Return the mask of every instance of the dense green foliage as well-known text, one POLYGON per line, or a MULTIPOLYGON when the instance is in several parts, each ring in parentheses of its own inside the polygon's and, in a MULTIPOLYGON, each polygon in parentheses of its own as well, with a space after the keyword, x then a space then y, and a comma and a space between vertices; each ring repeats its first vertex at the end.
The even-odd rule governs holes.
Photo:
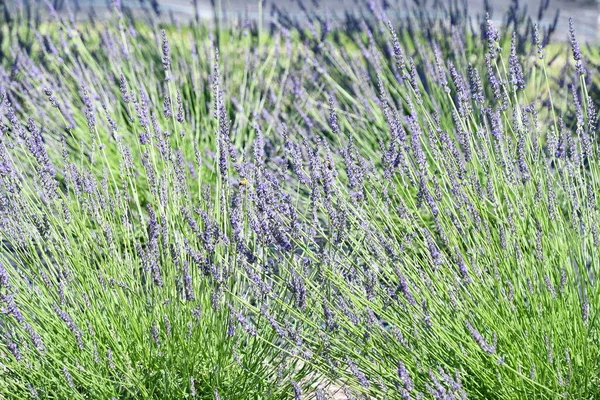
POLYGON ((301 24, 280 11, 262 28, 252 21, 167 23, 150 12, 135 15, 115 4, 108 19, 81 21, 50 12, 51 23, 34 19, 27 8, 6 9, 1 32, 0 110, 0 398, 183 399, 375 398, 495 399, 599 397, 598 283, 600 238, 597 193, 600 178, 593 63, 582 56, 573 28, 568 45, 550 40, 554 27, 539 27, 516 6, 496 25, 488 15, 472 21, 463 7, 437 5, 433 13, 415 5, 409 18, 388 21, 401 6, 371 4, 362 14, 331 21, 308 13, 301 24))

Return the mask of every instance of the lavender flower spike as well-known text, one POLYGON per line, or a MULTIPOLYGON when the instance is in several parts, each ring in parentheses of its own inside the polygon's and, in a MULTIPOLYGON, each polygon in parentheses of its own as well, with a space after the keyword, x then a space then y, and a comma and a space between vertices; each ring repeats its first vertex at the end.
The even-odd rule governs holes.
POLYGON ((171 57, 170 48, 166 34, 166 32, 163 28, 160 33, 161 33, 162 45, 162 55, 163 53, 162 60, 163 68, 165 71, 165 81, 169 81, 171 79, 169 73, 171 65, 171 57))
POLYGON ((585 69, 582 63, 582 56, 579 44, 575 35, 575 31, 572 18, 570 16, 569 21, 569 28, 571 47, 572 45, 573 58, 575 61, 576 70, 580 75, 585 74, 585 69))
POLYGON ((364 388, 369 388, 370 385, 364 373, 359 370, 358 368, 349 357, 345 357, 350 370, 352 373, 358 380, 361 386, 366 387, 364 388))
MULTIPOLYGON (((489 344, 483 337, 480 332, 475 329, 468 320, 465 323, 466 326, 474 340, 476 341, 483 351, 491 355, 496 352, 496 344, 494 339, 494 344, 489 344)), ((494 337, 495 338, 495 334, 494 337)))
MULTIPOLYGON (((414 389, 414 385, 407 369, 402 361, 398 361, 397 372, 401 383, 405 391, 410 392, 414 389)), ((407 397, 406 395, 405 398, 409 399, 410 395, 407 393, 407 397)))
POLYGON ((516 34, 517 33, 513 32, 511 43, 511 47, 509 59, 509 65, 510 83, 518 90, 522 90, 525 86, 525 82, 522 69, 517 56, 516 47, 516 34))

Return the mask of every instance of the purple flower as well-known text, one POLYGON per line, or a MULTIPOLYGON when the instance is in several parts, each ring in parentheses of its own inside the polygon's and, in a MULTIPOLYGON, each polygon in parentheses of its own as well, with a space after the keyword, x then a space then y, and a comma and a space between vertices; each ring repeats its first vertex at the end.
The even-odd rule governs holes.
POLYGON ((586 73, 582 63, 582 55, 579 44, 576 37, 572 18, 570 16, 569 21, 569 27, 570 39, 573 55, 573 59, 575 60, 577 73, 581 75, 586 73))
POLYGON ((543 49, 543 44, 540 37, 538 24, 536 22, 533 27, 533 43, 536 45, 537 49, 538 58, 541 60, 545 57, 543 49))
POLYGON ((153 323, 153 324, 151 327, 151 335, 153 342, 154 340, 155 345, 159 346, 160 344, 160 339, 158 327, 157 325, 153 323))
POLYGON ((13 342, 10 338, 10 336, 6 336, 5 339, 6 345, 11 354, 13 354, 13 355, 18 362, 22 359, 22 356, 16 343, 13 342))
POLYGON ((10 288, 9 276, 2 262, 0 262, 0 289, 4 287, 5 288, 10 288))
POLYGON ((184 121, 184 110, 182 98, 182 94, 179 90, 177 93, 177 111, 176 118, 178 122, 183 123, 184 121))
POLYGON ((411 57, 409 61, 410 69, 409 81, 414 91, 415 97, 418 104, 420 104, 423 102, 419 86, 419 81, 417 69, 414 59, 411 57))
POLYGON ((493 354, 496 352, 495 333, 494 334, 494 341, 491 345, 484 339, 480 332, 475 329, 467 319, 465 324, 469 332, 473 338, 481 348, 485 352, 489 354, 493 354))
POLYGON ((433 238, 429 232, 425 231, 427 245, 434 267, 436 267, 442 264, 443 263, 442 256, 433 238))
POLYGON ((25 319, 16 303, 14 301, 12 294, 0 295, 0 303, 5 303, 5 305, 0 311, 2 314, 9 315, 13 316, 19 323, 26 323, 25 319))
POLYGON ((406 278, 401 272, 398 267, 395 270, 398 277, 399 283, 398 281, 397 290, 399 290, 403 294, 407 301, 410 305, 415 305, 416 301, 409 288, 409 286, 408 282, 406 278))
POLYGON ((390 32, 392 36, 393 44, 393 49, 394 55, 396 62, 396 68, 399 75, 400 81, 407 79, 408 76, 406 72, 406 65, 405 60, 404 53, 400 44, 395 30, 390 20, 387 24, 390 32))
POLYGON ((171 333, 171 324, 169 318, 167 314, 164 314, 163 317, 163 322, 166 336, 169 336, 171 333))
POLYGON ((291 279, 289 285, 288 285, 293 295, 295 306, 301 310, 304 310, 306 306, 306 288, 304 283, 304 279, 295 271, 292 271, 291 279))
POLYGON ((183 260, 183 265, 182 270, 183 274, 184 292, 184 299, 187 301, 194 301, 195 299, 194 291, 192 283, 192 278, 190 274, 187 260, 183 260))
POLYGON ((27 145, 30 152, 34 157, 38 163, 37 171, 46 195, 50 199, 55 198, 58 185, 55 169, 51 162, 45 147, 41 132, 37 127, 33 119, 29 117, 27 127, 31 135, 27 139, 27 145))
POLYGON ((254 123, 253 126, 256 132, 256 136, 253 144, 253 148, 254 162, 257 168, 261 168, 264 164, 265 160, 265 138, 261 129, 258 123, 254 123))
POLYGON ((165 118, 170 118, 172 115, 172 111, 171 100, 170 96, 166 95, 164 99, 163 106, 163 114, 165 118))
POLYGON ((361 386, 368 388, 370 387, 370 384, 363 372, 362 373, 349 357, 346 357, 346 361, 350 370, 352 373, 358 380, 361 386))
POLYGON ((234 317, 232 316, 234 315, 230 315, 228 318, 228 323, 227 328, 226 335, 231 337, 235 335, 236 327, 236 322, 234 317))
POLYGON ((436 64, 437 75, 437 79, 439 84, 443 88, 445 92, 449 93, 450 89, 448 86, 448 82, 447 80, 445 67, 442 58, 441 50, 438 43, 434 42, 433 46, 433 50, 436 64))
POLYGON ((246 318, 242 313, 237 310, 230 304, 228 304, 228 306, 231 312, 235 317, 244 330, 250 335, 252 336, 256 336, 257 332, 255 328, 246 318))
POLYGON ((53 308, 57 314, 65 323, 76 339, 79 349, 83 350, 84 346, 83 339, 83 333, 77 325, 69 315, 65 311, 61 309, 54 303, 53 308))
POLYGON ((86 88, 83 85, 81 88, 81 94, 85 108, 85 114, 87 121, 88 126, 90 133, 94 134, 96 127, 96 120, 95 113, 92 101, 86 88))
POLYGON ((337 327, 337 323, 335 322, 334 315, 330 307, 326 298, 327 297, 323 297, 322 303, 325 322, 325 325, 328 330, 331 331, 335 330, 337 327))
POLYGON ((50 88, 46 88, 45 87, 44 92, 53 107, 58 108, 60 106, 56 98, 53 94, 53 92, 50 88))
POLYGON ((340 131, 340 129, 338 123, 337 115, 335 109, 335 105, 334 96, 333 94, 329 96, 329 107, 330 109, 329 124, 332 130, 332 131, 335 135, 339 135, 340 131))
POLYGON ((287 333, 281 326, 273 316, 268 312, 268 308, 264 303, 261 307, 261 312, 263 315, 267 320, 274 330, 279 336, 279 337, 284 339, 287 337, 287 333))
POLYGON ((513 32, 511 43, 511 48, 509 58, 509 68, 510 82, 517 90, 521 90, 525 88, 525 82, 521 66, 518 59, 516 49, 516 34, 517 33, 513 32))
POLYGON ((162 60, 163 68, 166 73, 165 78, 165 82, 170 80, 169 72, 171 64, 171 58, 170 49, 165 29, 161 29, 160 33, 162 42, 162 60))
POLYGON ((587 326, 589 321, 590 309, 590 305, 587 299, 585 299, 581 306, 582 317, 582 321, 585 327, 586 326, 587 326))
POLYGON ((130 100, 130 96, 128 92, 127 82, 125 77, 121 72, 119 80, 120 81, 120 85, 119 87, 123 97, 123 101, 127 104, 130 100))
POLYGON ((315 399, 318 400, 327 400, 327 398, 324 391, 321 389, 317 389, 315 393, 315 399))
POLYGON ((41 354, 45 354, 45 346, 40 336, 29 323, 23 322, 22 321, 22 326, 24 329, 29 335, 35 347, 41 354))
POLYGON ((398 361, 397 369, 397 373, 404 390, 407 392, 405 396, 404 394, 402 398, 409 399, 410 397, 409 393, 414 389, 414 385, 411 378, 409 373, 402 361, 398 361))
POLYGON ((111 348, 107 349, 107 357, 108 365, 110 370, 114 370, 116 367, 114 363, 113 354, 112 350, 110 349, 111 348))
POLYGON ((499 49, 498 42, 500 36, 498 31, 495 27, 492 22, 489 18, 490 18, 489 14, 486 14, 486 38, 488 42, 488 57, 493 61, 496 57, 498 53, 497 53, 499 49))
POLYGON ((500 100, 502 97, 501 86, 501 82, 496 76, 494 69, 494 62, 492 58, 488 55, 486 55, 486 61, 487 73, 488 81, 493 92, 495 100, 500 100))
POLYGON ((66 381, 69 386, 69 387, 74 388, 75 386, 72 376, 66 366, 63 366, 62 369, 63 376, 64 376, 66 381))
POLYGON ((477 102, 482 105, 483 105, 485 101, 485 97, 483 91, 483 84, 482 84, 478 69, 470 64, 469 64, 468 68, 470 88, 471 93, 473 100, 477 102))
POLYGON ((302 391, 298 383, 297 382, 292 380, 291 382, 294 393, 294 399, 296 400, 300 400, 302 397, 302 391))

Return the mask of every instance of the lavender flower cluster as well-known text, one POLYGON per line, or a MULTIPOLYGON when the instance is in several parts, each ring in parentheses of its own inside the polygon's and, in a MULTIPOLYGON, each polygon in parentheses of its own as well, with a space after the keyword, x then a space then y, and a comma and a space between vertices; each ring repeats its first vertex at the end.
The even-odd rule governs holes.
POLYGON ((157 4, 137 14, 115 0, 108 20, 78 20, 76 8, 61 14, 48 3, 52 29, 26 5, 6 10, 0 46, 0 357, 0 398, 183 399, 426 399, 593 398, 600 395, 597 339, 600 242, 597 193, 600 183, 597 101, 594 60, 583 51, 571 21, 568 40, 552 42, 559 15, 550 26, 540 23, 549 3, 542 1, 536 21, 514 1, 502 24, 493 23, 491 5, 476 22, 463 6, 436 3, 434 15, 416 1, 409 18, 393 19, 403 3, 368 1, 362 13, 326 19, 305 10, 303 23, 274 7, 267 31, 251 19, 182 22, 161 18, 157 4))

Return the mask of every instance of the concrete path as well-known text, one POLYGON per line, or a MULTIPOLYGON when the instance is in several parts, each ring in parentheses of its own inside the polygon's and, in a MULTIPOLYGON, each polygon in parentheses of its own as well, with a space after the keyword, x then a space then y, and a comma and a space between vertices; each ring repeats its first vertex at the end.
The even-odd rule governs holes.
MULTIPOLYGON (((596 42, 600 41, 600 31, 598 21, 600 14, 600 8, 597 1, 591 0, 551 0, 549 9, 542 22, 550 24, 558 8, 561 12, 556 39, 564 39, 568 33, 568 18, 572 17, 575 23, 577 35, 581 41, 589 41, 596 42)), ((237 15, 244 14, 247 10, 250 18, 258 18, 258 0, 215 0, 215 4, 220 1, 223 9, 227 11, 227 15, 237 15)), ((324 14, 341 13, 359 8, 361 4, 366 4, 368 0, 320 0, 320 7, 315 9, 324 14)), ((161 9, 167 12, 172 12, 180 18, 185 19, 193 15, 194 11, 191 0, 158 0, 161 9)), ((273 3, 292 15, 302 16, 301 10, 296 0, 264 0, 263 10, 267 13, 273 3)), ((489 0, 494 9, 493 19, 500 19, 511 4, 511 0, 489 0)), ((200 15, 204 18, 212 18, 214 14, 210 0, 197 0, 200 15)), ((78 0, 82 7, 94 6, 99 12, 106 9, 107 0, 78 0)), ((483 12, 483 0, 467 0, 469 9, 473 16, 483 12)), ((522 5, 527 7, 532 16, 536 16, 541 0, 520 0, 522 5)), ((127 4, 133 7, 139 5, 139 0, 121 0, 123 4, 127 4)), ((312 0, 305 0, 306 5, 312 5, 312 0)), ((395 0, 389 0, 392 4, 395 0)), ((412 0, 406 0, 409 4, 412 0)), ((150 0, 145 0, 147 4, 150 0)), ((431 4, 433 0, 428 0, 431 4)))

